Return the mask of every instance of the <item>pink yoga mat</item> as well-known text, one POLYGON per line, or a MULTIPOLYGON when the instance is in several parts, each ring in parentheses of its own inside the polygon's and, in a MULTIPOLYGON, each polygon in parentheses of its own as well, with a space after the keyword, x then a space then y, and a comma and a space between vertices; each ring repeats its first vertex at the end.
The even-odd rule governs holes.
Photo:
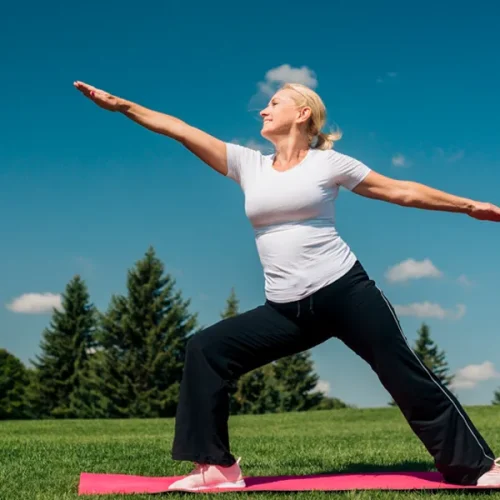
MULTIPOLYGON (((359 473, 292 476, 246 477, 246 488, 232 489, 231 491, 307 491, 311 490, 332 491, 361 490, 421 490, 444 489, 483 489, 492 487, 463 486, 444 483, 440 474, 436 472, 384 472, 367 474, 359 473)), ((95 494, 152 493, 167 492, 168 486, 180 477, 150 477, 114 474, 100 474, 82 473, 80 477, 79 495, 95 494)), ((203 493, 219 492, 228 490, 204 490, 203 493)))

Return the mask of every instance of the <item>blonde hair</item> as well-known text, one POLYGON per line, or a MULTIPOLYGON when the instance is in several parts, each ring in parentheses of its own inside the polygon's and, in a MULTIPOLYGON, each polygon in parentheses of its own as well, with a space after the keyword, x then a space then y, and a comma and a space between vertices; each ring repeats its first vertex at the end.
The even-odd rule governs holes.
POLYGON ((296 95, 293 99, 299 107, 306 106, 311 109, 311 115, 307 125, 307 132, 309 141, 309 145, 315 149, 324 150, 332 149, 335 142, 342 137, 341 131, 333 132, 321 132, 326 120, 326 108, 322 100, 318 94, 308 87, 302 84, 296 83, 286 83, 281 88, 282 90, 289 89, 295 91, 296 95), (316 144, 311 145, 316 137, 316 144))

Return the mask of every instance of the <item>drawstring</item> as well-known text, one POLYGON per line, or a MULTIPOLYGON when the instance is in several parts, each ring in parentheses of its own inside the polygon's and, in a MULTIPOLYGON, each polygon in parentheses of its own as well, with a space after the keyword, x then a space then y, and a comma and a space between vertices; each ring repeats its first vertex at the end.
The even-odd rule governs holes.
MULTIPOLYGON (((311 295, 310 298, 309 303, 310 301, 309 308, 310 312, 313 316, 314 315, 313 304, 313 295, 311 295)), ((300 317, 300 304, 301 300, 297 301, 297 313, 296 318, 300 317)))

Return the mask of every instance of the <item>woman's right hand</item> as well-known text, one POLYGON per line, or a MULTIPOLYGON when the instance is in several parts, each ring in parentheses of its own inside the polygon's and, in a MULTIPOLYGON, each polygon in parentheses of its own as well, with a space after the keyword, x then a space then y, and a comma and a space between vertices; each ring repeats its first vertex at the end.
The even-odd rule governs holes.
POLYGON ((115 96, 80 81, 75 81, 74 86, 101 108, 111 111, 119 112, 147 129, 174 139, 182 144, 205 163, 224 176, 228 174, 226 143, 199 129, 191 126, 179 119, 163 113, 155 111, 140 105, 115 96))
POLYGON ((111 111, 118 111, 122 100, 119 98, 102 90, 96 88, 83 82, 77 81, 73 84, 80 92, 90 99, 101 108, 111 111))

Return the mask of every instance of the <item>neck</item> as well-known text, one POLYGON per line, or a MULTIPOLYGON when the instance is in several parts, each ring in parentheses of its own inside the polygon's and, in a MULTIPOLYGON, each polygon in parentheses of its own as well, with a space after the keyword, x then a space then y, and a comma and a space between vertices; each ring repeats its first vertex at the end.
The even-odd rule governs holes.
POLYGON ((306 156, 310 148, 310 147, 306 139, 300 138, 297 139, 289 137, 285 137, 275 142, 275 148, 276 152, 275 159, 275 163, 282 165, 299 162, 306 156))

